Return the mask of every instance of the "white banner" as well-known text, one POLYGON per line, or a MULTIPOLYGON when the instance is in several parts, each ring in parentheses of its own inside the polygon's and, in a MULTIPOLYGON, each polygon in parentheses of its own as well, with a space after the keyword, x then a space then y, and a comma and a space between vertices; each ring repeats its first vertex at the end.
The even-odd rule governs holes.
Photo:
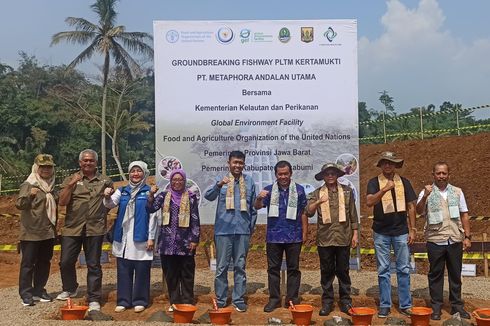
MULTIPOLYGON (((278 160, 288 160, 293 166, 293 179, 306 187, 308 193, 322 184, 314 180, 314 176, 325 162, 336 162, 344 167, 347 174, 342 178, 344 182, 358 189, 359 177, 358 145, 357 26, 356 20, 317 20, 309 21, 154 21, 155 62, 156 140, 156 165, 157 183, 161 188, 168 186, 168 176, 172 168, 181 167, 186 171, 189 185, 201 198, 201 223, 214 224, 215 203, 208 203, 201 195, 213 182, 216 175, 226 175, 228 155, 231 150, 241 150, 247 155, 245 173, 253 175, 258 191, 275 180, 273 168, 278 160)), ((258 223, 265 223, 264 212, 260 212, 258 223)))

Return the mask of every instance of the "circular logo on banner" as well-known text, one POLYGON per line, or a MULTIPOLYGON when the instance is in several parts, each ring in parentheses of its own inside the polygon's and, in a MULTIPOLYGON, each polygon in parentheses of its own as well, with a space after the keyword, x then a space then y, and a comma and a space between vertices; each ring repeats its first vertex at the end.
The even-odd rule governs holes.
POLYGON ((284 27, 280 29, 278 37, 280 42, 285 43, 287 43, 291 38, 289 29, 284 27))
POLYGON ((179 39, 179 33, 175 30, 171 30, 167 32, 166 37, 167 42, 172 43, 176 43, 179 39))
POLYGON ((242 29, 240 33, 240 37, 244 38, 248 38, 250 35, 251 31, 248 29, 242 29))
POLYGON ((227 44, 231 42, 232 42, 233 38, 234 38, 234 34, 231 28, 226 27, 222 27, 217 31, 216 36, 218 41, 223 44, 227 44))

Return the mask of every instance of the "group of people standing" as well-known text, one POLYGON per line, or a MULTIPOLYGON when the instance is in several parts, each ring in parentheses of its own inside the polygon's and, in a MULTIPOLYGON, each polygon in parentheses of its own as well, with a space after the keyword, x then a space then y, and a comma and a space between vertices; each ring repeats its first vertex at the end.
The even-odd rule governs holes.
MULTIPOLYGON (((36 157, 31 173, 20 189, 16 207, 22 210, 20 235, 22 258, 19 280, 19 293, 25 306, 34 305, 35 301, 53 301, 45 289, 56 236, 57 205, 66 206, 65 222, 61 232, 61 250, 60 269, 63 289, 56 299, 63 300, 79 295, 75 264, 83 247, 87 268, 87 297, 90 311, 99 311, 102 297, 102 271, 100 259, 106 229, 108 209, 118 207, 117 217, 109 233, 112 243, 112 253, 117 259, 117 313, 132 308, 139 313, 150 305, 150 273, 154 252, 159 253, 168 289, 171 306, 180 303, 194 303, 195 252, 200 239, 200 222, 197 195, 186 187, 186 173, 181 169, 171 170, 169 187, 159 192, 158 187, 147 185, 148 169, 146 162, 134 161, 129 166, 129 185, 115 189, 111 180, 97 172, 98 153, 88 148, 79 154, 80 170, 65 179, 59 190, 55 186, 53 157, 43 153, 36 157)), ((299 289, 301 282, 299 260, 302 244, 306 239, 309 217, 317 216, 316 242, 320 261, 322 296, 321 316, 329 315, 334 309, 333 279, 338 277, 340 310, 348 314, 352 304, 349 271, 350 249, 359 245, 358 218, 354 190, 338 181, 346 172, 334 163, 325 163, 314 178, 324 183, 308 196, 303 186, 292 181, 293 169, 288 161, 279 161, 274 168, 276 181, 257 193, 254 180, 244 173, 245 155, 242 151, 231 151, 228 160, 229 173, 217 177, 204 196, 209 201, 217 201, 214 231, 216 250, 216 272, 214 285, 218 308, 228 305, 228 268, 232 261, 234 282, 231 304, 239 312, 246 312, 246 262, 250 241, 257 219, 257 210, 267 208, 266 245, 269 299, 263 311, 270 312, 279 307, 300 303, 299 289), (280 289, 280 270, 284 253, 286 257, 287 275, 286 297, 282 303, 280 289)), ((434 183, 426 186, 417 199, 410 182, 395 172, 404 162, 392 152, 383 152, 377 163, 382 172, 368 182, 366 204, 374 209, 373 227, 380 295, 378 317, 388 317, 391 307, 390 250, 394 250, 395 255, 400 313, 411 314, 409 245, 416 239, 415 212, 426 216, 425 232, 430 265, 428 277, 434 320, 440 319, 445 265, 448 269, 452 310, 469 319, 461 298, 461 269, 463 249, 470 247, 471 234, 466 204, 462 190, 449 184, 449 166, 444 162, 435 163, 433 171, 434 183)))

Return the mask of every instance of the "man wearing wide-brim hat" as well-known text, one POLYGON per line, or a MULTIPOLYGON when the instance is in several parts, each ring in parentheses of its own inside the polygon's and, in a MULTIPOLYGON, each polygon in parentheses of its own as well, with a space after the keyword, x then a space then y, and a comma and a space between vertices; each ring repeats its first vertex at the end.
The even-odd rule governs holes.
POLYGON ((381 154, 376 164, 381 170, 381 174, 369 180, 367 188, 367 207, 374 207, 373 212, 374 217, 372 226, 378 272, 378 279, 380 295, 380 303, 378 311, 378 317, 383 318, 389 316, 392 303, 391 296, 391 282, 390 267, 391 259, 390 252, 392 248, 395 254, 399 304, 399 311, 405 315, 411 315, 412 300, 410 292, 410 257, 408 245, 414 242, 416 232, 415 225, 415 204, 417 198, 409 180, 397 174, 395 169, 403 167, 404 160, 394 152, 386 151, 381 154))
POLYGON ((337 276, 339 287, 340 310, 348 314, 352 302, 351 295, 351 280, 349 274, 350 247, 355 248, 358 244, 358 217, 355 202, 353 189, 348 186, 338 183, 337 179, 346 173, 339 166, 333 163, 323 164, 321 171, 315 175, 315 179, 319 181, 323 180, 324 184, 313 192, 310 196, 307 208, 307 215, 312 216, 317 212, 317 244, 320 261, 322 294, 322 307, 319 313, 322 316, 328 316, 333 310, 334 302, 333 279, 337 276))

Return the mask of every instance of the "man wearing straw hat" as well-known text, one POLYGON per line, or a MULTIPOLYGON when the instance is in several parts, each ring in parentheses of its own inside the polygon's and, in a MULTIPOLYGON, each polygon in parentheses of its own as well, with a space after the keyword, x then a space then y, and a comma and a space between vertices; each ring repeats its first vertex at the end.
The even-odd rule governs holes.
POLYGON ((451 314, 459 313, 462 318, 470 319, 469 313, 464 310, 464 304, 461 297, 461 276, 463 251, 471 247, 471 235, 468 211, 464 195, 461 189, 449 184, 449 165, 445 162, 439 162, 434 165, 432 174, 434 179, 433 184, 425 186, 424 190, 420 192, 416 208, 418 213, 426 217, 426 224, 424 228, 427 243, 426 245, 430 267, 428 275, 429 288, 433 312, 431 316, 431 320, 440 320, 443 301, 444 270, 447 265, 449 288, 449 297, 452 308, 451 314))
POLYGON ((348 186, 338 183, 337 179, 346 173, 336 164, 328 163, 323 165, 321 171, 315 175, 315 179, 319 181, 323 180, 325 183, 311 194, 308 201, 307 214, 312 217, 316 212, 318 217, 317 236, 318 253, 320 260, 322 295, 322 308, 319 313, 320 316, 327 316, 333 311, 334 297, 333 282, 336 275, 339 284, 340 310, 348 315, 352 301, 351 296, 351 281, 349 273, 350 248, 355 248, 358 244, 358 219, 353 190, 348 186))
POLYGON ((396 265, 399 305, 399 312, 407 316, 411 314, 412 300, 410 290, 410 257, 408 245, 413 243, 416 234, 415 223, 416 212, 415 205, 417 198, 409 180, 397 174, 395 170, 403 166, 403 159, 398 157, 395 152, 382 152, 376 166, 381 169, 381 174, 369 180, 367 188, 367 207, 373 207, 374 217, 372 226, 378 273, 378 281, 380 296, 380 301, 378 313, 378 317, 385 318, 389 315, 392 303, 391 296, 391 280, 390 269, 391 257, 390 250, 394 250, 396 265))

